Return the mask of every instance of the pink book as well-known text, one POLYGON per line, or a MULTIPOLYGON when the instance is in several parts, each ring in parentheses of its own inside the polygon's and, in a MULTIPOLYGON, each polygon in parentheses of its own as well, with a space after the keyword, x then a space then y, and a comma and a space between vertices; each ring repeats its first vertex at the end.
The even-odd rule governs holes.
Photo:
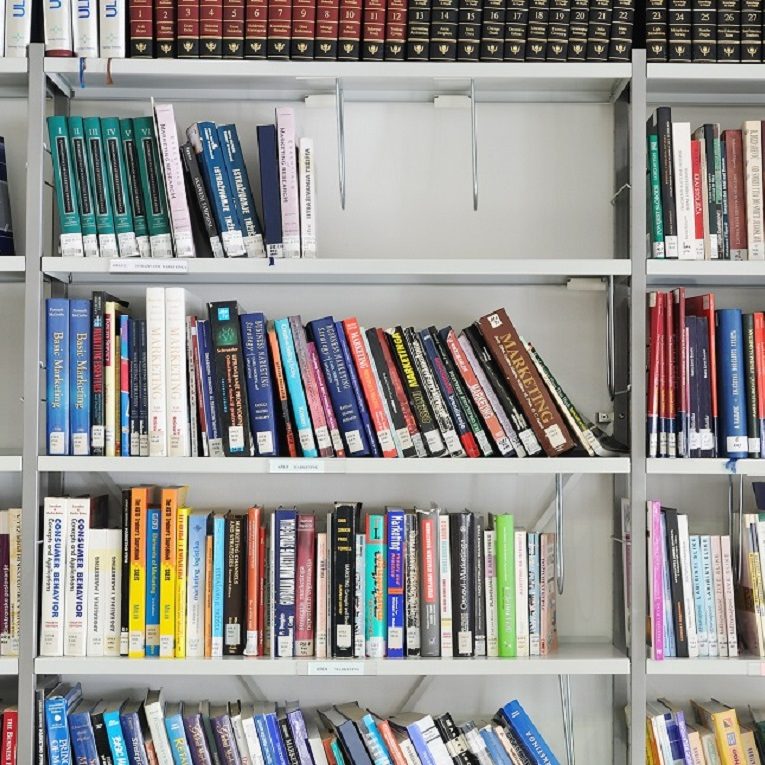
POLYGON ((315 647, 316 658, 327 658, 327 619, 328 597, 328 572, 327 535, 324 531, 316 534, 316 596, 315 647))
POLYGON ((315 569, 315 541, 316 535, 314 515, 299 515, 297 522, 296 552, 295 599, 296 608, 295 625, 295 657, 310 657, 314 655, 314 633, 315 569))
POLYGON ((295 119, 293 107, 278 107, 276 111, 276 120, 281 214, 282 220, 282 240, 284 257, 300 258, 300 227, 295 132, 295 119))
POLYGON ((337 421, 332 406, 323 372, 317 350, 314 342, 310 340, 307 344, 308 353, 318 390, 319 396, 325 416, 332 444, 337 457, 346 457, 345 452, 337 421))
POLYGON ((262 511, 260 506, 253 506, 248 509, 246 553, 247 557, 247 581, 245 621, 246 637, 244 656, 259 656, 259 619, 261 592, 261 584, 259 578, 260 568, 260 536, 262 511))
POLYGON ((662 564, 662 551, 663 543, 661 531, 661 502, 649 499, 648 506, 649 551, 650 600, 651 622, 651 636, 652 658, 656 660, 664 660, 664 614, 662 564))

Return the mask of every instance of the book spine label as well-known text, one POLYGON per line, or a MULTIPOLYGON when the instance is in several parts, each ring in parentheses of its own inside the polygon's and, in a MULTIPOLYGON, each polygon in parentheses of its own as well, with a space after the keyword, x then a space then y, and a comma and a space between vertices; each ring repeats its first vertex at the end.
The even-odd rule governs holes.
MULTIPOLYGON (((84 256, 89 257, 98 257, 98 249, 94 202, 90 173, 88 166, 88 153, 83 119, 79 117, 68 117, 69 143, 73 173, 72 178, 77 194, 77 203, 82 234, 84 256)), ((54 171, 54 181, 57 175, 54 171)))
POLYGON ((127 22, 127 10, 125 6, 125 0, 114 0, 116 2, 99 4, 100 58, 126 58, 127 22))
POLYGON ((310 657, 314 655, 314 642, 315 626, 314 622, 315 606, 315 544, 316 540, 315 519, 314 515, 300 515, 297 519, 296 568, 295 580, 296 584, 295 601, 295 635, 294 654, 299 657, 310 657))

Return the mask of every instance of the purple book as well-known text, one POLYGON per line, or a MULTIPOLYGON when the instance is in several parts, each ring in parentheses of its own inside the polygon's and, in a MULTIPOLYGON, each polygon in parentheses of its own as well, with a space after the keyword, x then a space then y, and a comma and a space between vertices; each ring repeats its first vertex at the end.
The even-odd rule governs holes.
POLYGON ((187 740, 191 754, 193 765, 212 765, 212 759, 207 747, 201 713, 193 712, 190 714, 183 714, 182 718, 187 740))
POLYGON ((242 765, 235 739, 230 717, 226 705, 216 705, 211 707, 210 714, 210 718, 217 749, 222 765, 242 765))

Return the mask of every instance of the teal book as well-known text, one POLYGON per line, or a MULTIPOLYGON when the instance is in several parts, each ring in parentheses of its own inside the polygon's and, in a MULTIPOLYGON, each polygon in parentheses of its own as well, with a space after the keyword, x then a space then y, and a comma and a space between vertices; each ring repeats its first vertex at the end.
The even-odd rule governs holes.
POLYGON ((103 713, 104 723, 112 756, 113 765, 129 765, 129 761, 128 752, 121 725, 120 718, 120 712, 121 702, 108 702, 105 707, 103 713))
POLYGON ((86 257, 99 257, 95 212, 95 204, 89 167, 87 146, 83 118, 76 116, 67 118, 73 174, 73 180, 76 190, 82 235, 84 253, 86 257))
POLYGON ((385 520, 384 516, 371 514, 366 517, 365 561, 366 591, 366 614, 365 619, 366 641, 366 656, 373 658, 384 658, 386 654, 386 611, 385 520))
POLYGON ((517 653, 516 610, 515 571, 514 546, 514 519, 512 515, 506 514, 494 516, 494 522, 496 537, 497 608, 498 630, 498 651, 500 657, 515 657, 517 653))
POLYGON ((146 562, 146 618, 145 653, 147 657, 159 656, 160 586, 160 509, 155 507, 147 509, 147 539, 146 562))
POLYGON ((128 193, 132 207, 133 219, 133 226, 140 256, 147 257, 151 255, 149 234, 146 213, 146 207, 142 188, 134 126, 131 118, 119 119, 119 123, 128 193))
POLYGON ((212 526, 213 546, 212 597, 211 610, 211 619, 212 657, 221 657, 223 650, 223 621, 225 574, 225 519, 223 515, 214 514, 210 516, 212 526))
POLYGON ((94 198, 95 216, 100 256, 110 258, 118 257, 118 249, 112 210, 111 194, 106 167, 100 117, 85 117, 83 121, 86 137, 88 153, 88 161, 94 198))
POLYGON ((651 254, 653 258, 665 258, 663 215, 661 192, 659 149, 659 141, 656 129, 649 126, 649 130, 647 138, 648 142, 649 188, 649 207, 651 242, 651 254))
POLYGON ((186 737, 181 711, 181 707, 179 703, 166 704, 164 721, 174 765, 192 765, 193 761, 191 753, 186 737))
POLYGON ((139 257, 139 252, 134 227, 132 205, 129 193, 122 147, 122 139, 119 119, 115 117, 101 118, 102 137, 104 150, 106 173, 112 200, 112 212, 120 257, 139 257))
POLYGON ((52 116, 47 119, 57 206, 61 231, 60 240, 60 253, 65 257, 84 255, 81 223, 71 155, 67 121, 65 117, 52 116))

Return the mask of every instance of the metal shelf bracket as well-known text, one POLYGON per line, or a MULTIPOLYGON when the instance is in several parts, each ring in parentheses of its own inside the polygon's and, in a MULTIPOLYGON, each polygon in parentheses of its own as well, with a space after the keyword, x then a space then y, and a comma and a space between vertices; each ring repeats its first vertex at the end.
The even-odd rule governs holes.
POLYGON ((563 495, 563 476, 559 473, 555 475, 555 518, 556 540, 556 558, 555 562, 557 589, 559 594, 562 595, 564 591, 565 574, 564 561, 564 535, 563 514, 564 510, 563 495))
POLYGON ((566 758, 567 765, 575 765, 574 729, 573 728, 573 712, 571 700, 571 681, 569 675, 558 675, 561 701, 566 758))
POLYGON ((470 83, 470 98, 471 120, 471 146, 472 180, 473 206, 474 211, 478 211, 478 155, 477 132, 476 96, 475 81, 472 77, 470 83))
POLYGON ((340 78, 335 78, 335 101, 337 128, 338 150, 338 173, 341 207, 344 211, 346 207, 346 161, 345 138, 344 109, 344 93, 342 83, 340 78))

